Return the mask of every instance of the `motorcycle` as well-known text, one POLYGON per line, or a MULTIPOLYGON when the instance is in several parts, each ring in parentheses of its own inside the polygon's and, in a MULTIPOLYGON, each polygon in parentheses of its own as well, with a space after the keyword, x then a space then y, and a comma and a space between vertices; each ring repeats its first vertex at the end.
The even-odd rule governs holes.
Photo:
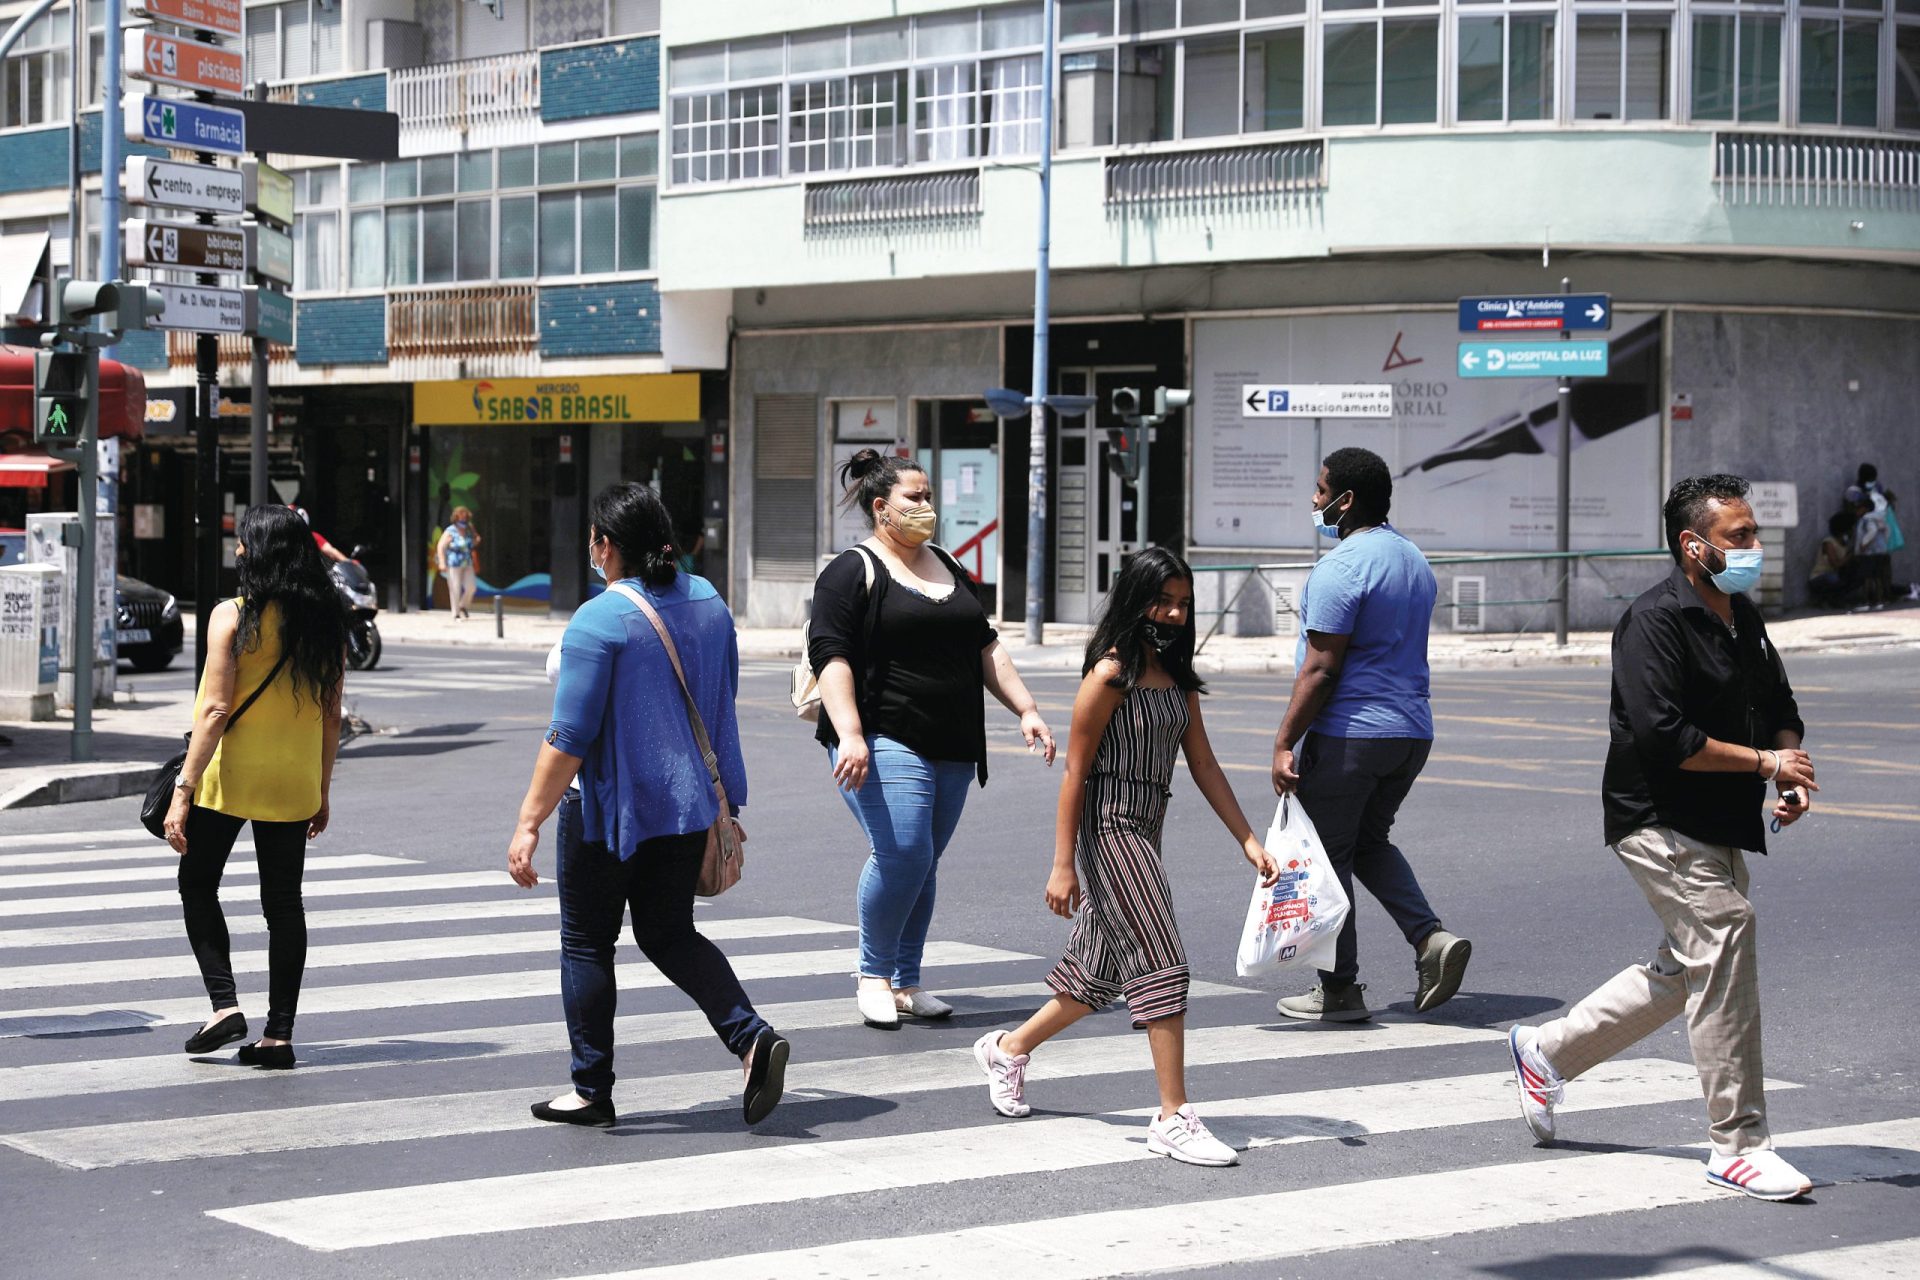
POLYGON ((350 560, 332 563, 329 573, 349 617, 348 662, 352 670, 371 670, 378 664, 382 651, 382 641, 374 619, 379 609, 376 590, 370 576, 358 559, 367 548, 355 547, 350 560))

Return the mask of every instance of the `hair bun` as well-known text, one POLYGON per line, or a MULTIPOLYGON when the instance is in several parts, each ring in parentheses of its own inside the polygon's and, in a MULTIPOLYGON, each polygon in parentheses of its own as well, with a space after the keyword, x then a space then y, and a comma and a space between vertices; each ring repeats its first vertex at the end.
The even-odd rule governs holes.
POLYGON ((856 451, 849 460, 847 468, 849 477, 853 479, 860 479, 871 473, 883 460, 882 455, 875 448, 867 447, 856 451))

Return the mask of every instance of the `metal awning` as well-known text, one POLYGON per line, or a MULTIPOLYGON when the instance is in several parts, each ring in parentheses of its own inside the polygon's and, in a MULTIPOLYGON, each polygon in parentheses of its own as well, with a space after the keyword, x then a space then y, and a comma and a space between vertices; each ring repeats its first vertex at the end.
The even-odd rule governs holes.
POLYGON ((53 473, 75 471, 74 463, 52 457, 42 452, 25 452, 13 454, 0 454, 0 489, 9 488, 43 489, 48 487, 50 477, 53 473))
POLYGON ((43 231, 0 236, 0 322, 10 325, 21 323, 38 323, 43 317, 45 304, 43 284, 47 277, 46 269, 50 235, 43 231))

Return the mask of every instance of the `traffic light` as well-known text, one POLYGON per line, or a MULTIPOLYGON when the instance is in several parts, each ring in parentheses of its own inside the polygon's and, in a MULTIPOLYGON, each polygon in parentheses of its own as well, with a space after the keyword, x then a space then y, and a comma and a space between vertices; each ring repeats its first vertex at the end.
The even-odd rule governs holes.
POLYGON ((43 351, 35 352, 35 400, 34 439, 39 444, 72 445, 80 439, 88 413, 87 392, 89 352, 43 351))
POLYGON ((1154 417, 1163 419, 1176 409, 1183 409, 1191 404, 1193 392, 1189 389, 1160 387, 1155 390, 1154 401, 1154 417))
POLYGON ((54 320, 56 324, 69 327, 87 327, 97 317, 105 330, 119 332, 147 329, 149 318, 156 318, 164 312, 164 298, 141 284, 117 281, 107 282, 69 279, 58 282, 54 320))
POLYGON ((1111 393, 1111 408, 1114 415, 1124 420, 1131 420, 1139 417, 1143 413, 1141 393, 1137 388, 1115 388, 1111 393))
POLYGON ((1109 448, 1106 460, 1109 469, 1129 483, 1137 481, 1140 473, 1140 447, 1141 427, 1130 423, 1124 427, 1107 427, 1107 437, 1109 448))

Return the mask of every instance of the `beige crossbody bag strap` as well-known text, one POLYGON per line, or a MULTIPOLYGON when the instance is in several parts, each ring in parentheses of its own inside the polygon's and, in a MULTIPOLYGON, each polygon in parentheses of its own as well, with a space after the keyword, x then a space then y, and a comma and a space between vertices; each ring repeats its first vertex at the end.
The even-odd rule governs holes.
POLYGON ((624 582, 612 584, 611 589, 619 592, 642 612, 660 638, 678 679, 689 721, 721 807, 719 819, 730 817, 726 792, 718 770, 717 756, 712 747, 706 727, 690 689, 676 646, 660 615, 642 593, 624 582))

